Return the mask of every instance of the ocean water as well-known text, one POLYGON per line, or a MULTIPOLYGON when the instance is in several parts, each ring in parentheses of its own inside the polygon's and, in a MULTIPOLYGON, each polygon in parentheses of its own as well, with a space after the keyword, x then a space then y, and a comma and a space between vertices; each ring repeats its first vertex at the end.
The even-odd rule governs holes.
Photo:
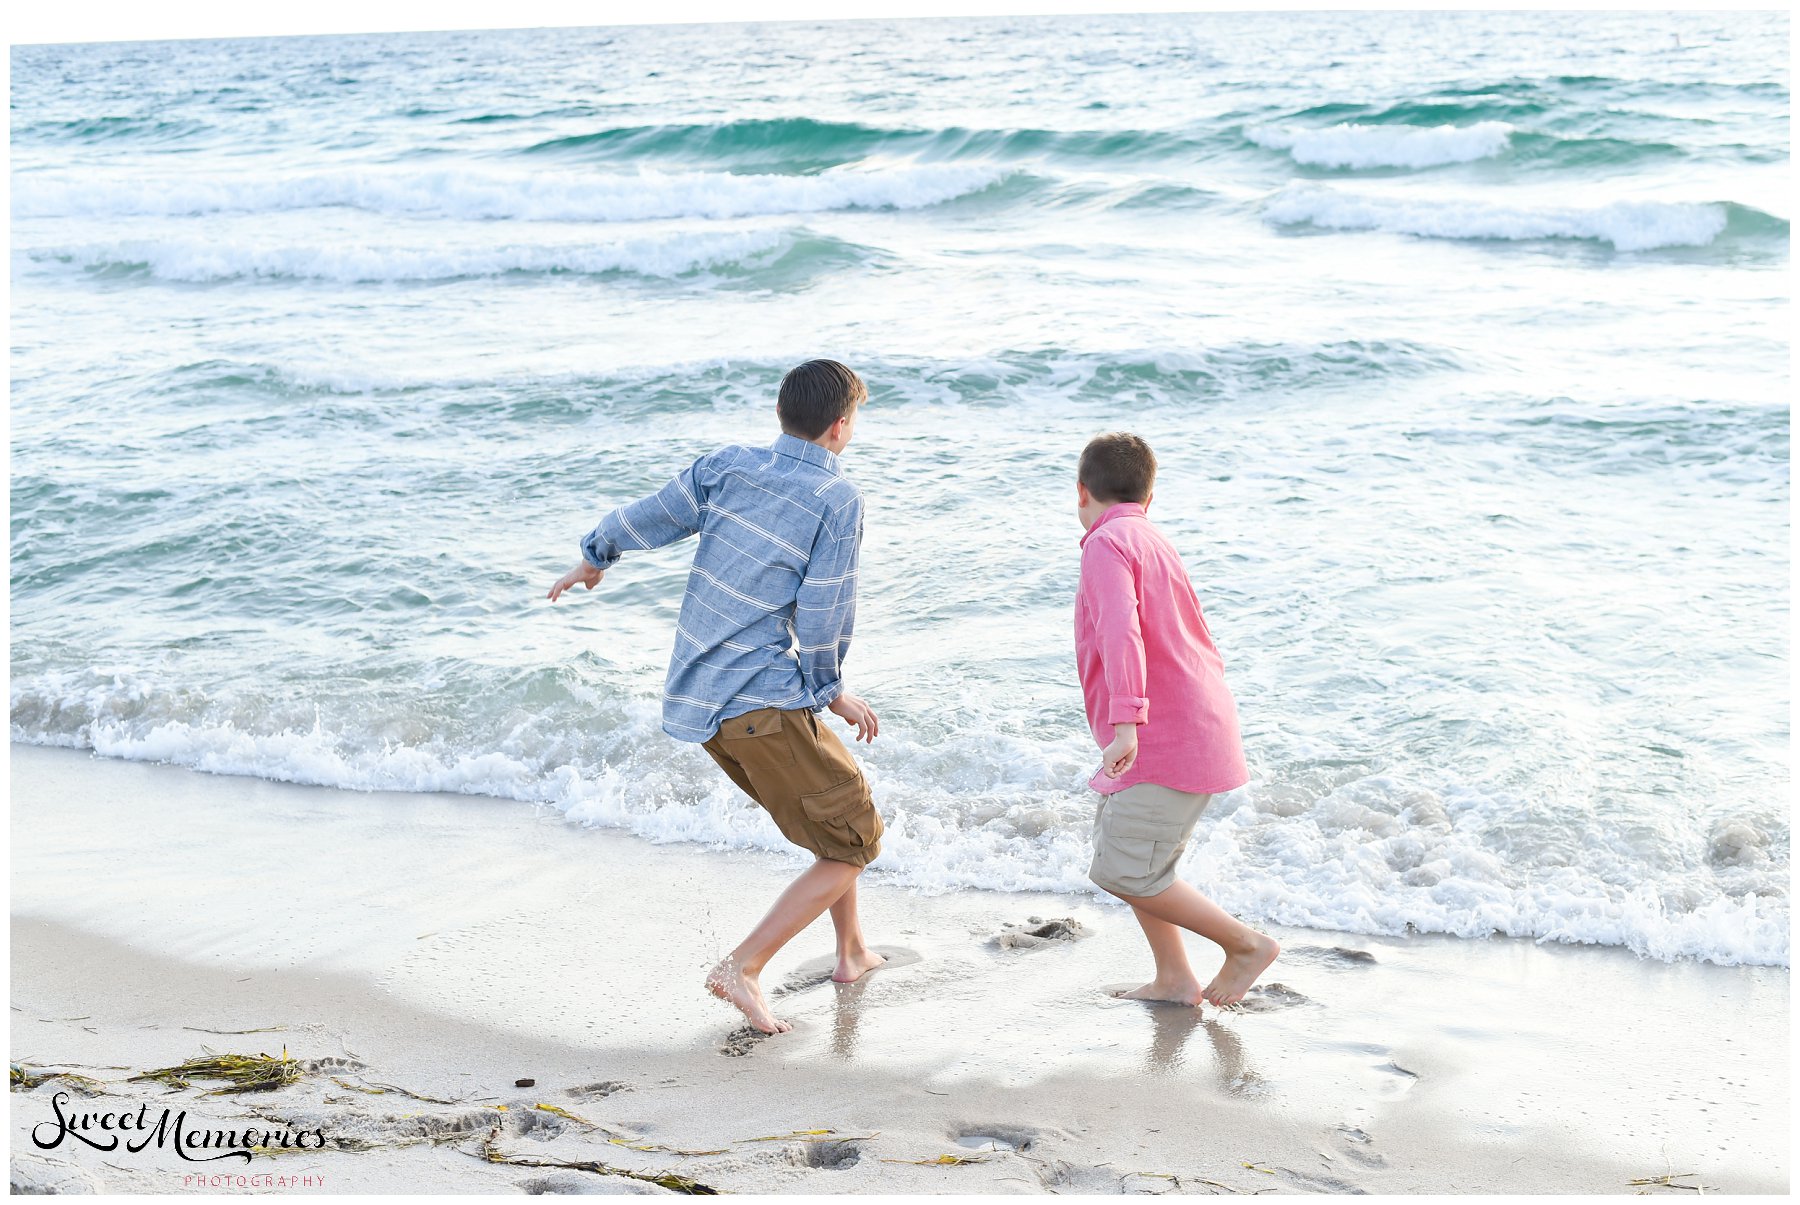
POLYGON ((12 50, 11 739, 348 789, 439 789, 553 804, 575 822, 716 847, 784 848, 774 828, 697 750, 660 734, 658 697, 690 549, 631 556, 593 593, 543 599, 597 519, 720 443, 768 441, 780 374, 813 355, 852 363, 873 391, 845 463, 869 501, 859 625, 846 676, 883 719, 865 761, 890 833, 874 883, 1084 892, 1092 765, 1072 657, 1075 456, 1092 432, 1135 429, 1163 464, 1152 509, 1194 576, 1240 707, 1253 782, 1214 803, 1182 873, 1246 917, 1362 933, 1516 934, 1734 964, 1788 962, 1788 21, 1783 14, 1537 13, 1213 15, 595 29, 22 48, 12 50))

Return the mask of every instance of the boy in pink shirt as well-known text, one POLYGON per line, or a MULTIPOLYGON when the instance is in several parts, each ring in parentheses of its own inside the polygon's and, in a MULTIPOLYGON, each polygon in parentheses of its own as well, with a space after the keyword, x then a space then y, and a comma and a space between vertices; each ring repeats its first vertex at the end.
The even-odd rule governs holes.
POLYGON ((1175 549, 1147 519, 1157 463, 1148 445, 1136 435, 1116 433, 1094 437, 1082 452, 1078 473, 1078 514, 1083 524, 1081 577, 1076 600, 1076 647, 1088 719, 1104 760, 1090 784, 1100 795, 1093 831, 1092 881, 1131 905, 1154 954, 1156 977, 1124 998, 1222 1006, 1238 1002, 1279 953, 1279 944, 1228 915, 1174 872, 1197 821, 1213 796, 1248 782, 1234 702, 1194 591, 1175 549), (1185 928, 1218 943, 1225 952, 1224 965, 1204 989, 1189 964, 1180 930, 1185 928))

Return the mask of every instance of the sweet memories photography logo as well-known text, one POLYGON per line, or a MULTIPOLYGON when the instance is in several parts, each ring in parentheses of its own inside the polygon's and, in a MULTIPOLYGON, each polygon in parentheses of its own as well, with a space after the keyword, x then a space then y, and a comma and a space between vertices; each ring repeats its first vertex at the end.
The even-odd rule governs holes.
POLYGON ((49 1099, 53 1117, 32 1127, 32 1142, 39 1150, 78 1149, 78 1144, 103 1152, 142 1155, 154 1148, 157 1152, 171 1150, 182 1160, 202 1164, 238 1158, 248 1165, 255 1155, 323 1149, 327 1143, 324 1129, 221 1128, 205 1122, 190 1122, 187 1110, 165 1106, 154 1115, 146 1101, 134 1109, 70 1110, 70 1093, 61 1090, 49 1099))

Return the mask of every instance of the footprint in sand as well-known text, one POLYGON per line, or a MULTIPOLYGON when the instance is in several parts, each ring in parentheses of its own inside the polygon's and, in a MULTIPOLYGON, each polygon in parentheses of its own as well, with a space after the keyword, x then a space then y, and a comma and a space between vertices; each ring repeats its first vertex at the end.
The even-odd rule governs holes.
POLYGON ((1388 1078, 1382 1089, 1383 1096, 1401 1096, 1409 1092, 1420 1078, 1418 1073, 1403 1067, 1391 1060, 1378 1066, 1376 1070, 1385 1074, 1388 1078))
POLYGON ((1375 1046, 1362 1048, 1346 1045, 1346 1049, 1363 1050, 1378 1057, 1387 1056, 1379 1062, 1368 1064, 1363 1078, 1374 1095, 1385 1100, 1396 1100, 1407 1095, 1421 1079, 1419 1073, 1405 1067, 1392 1060, 1391 1053, 1383 1047, 1375 1046))
POLYGON ((570 1088, 566 1090, 568 1095, 579 1100, 595 1100, 604 1098, 617 1092, 631 1090, 631 1085, 624 1082, 607 1080, 570 1088))
POLYGON ((830 1170, 842 1170, 856 1165, 861 1160, 861 1147, 857 1141, 846 1140, 803 1143, 796 1153, 799 1162, 808 1167, 830 1170))
POLYGON ((353 1058, 336 1056, 327 1056, 319 1058, 301 1061, 301 1067, 308 1072, 330 1074, 357 1072, 367 1069, 365 1064, 353 1058))
POLYGON ((769 1036, 746 1024, 730 1032, 719 1046, 719 1053, 728 1057, 741 1057, 750 1054, 759 1043, 769 1036))
POLYGON ((1269 983, 1253 986, 1242 1000, 1230 1007, 1235 1010, 1256 1013, 1271 1012, 1313 1003, 1309 997, 1280 983, 1269 983))
POLYGON ((1386 1166, 1386 1158, 1373 1148, 1373 1138, 1360 1128, 1341 1122, 1336 1128, 1338 1149, 1341 1155, 1363 1166, 1374 1168, 1386 1166))
MULTIPOLYGON (((800 964, 778 985, 771 990, 771 997, 787 996, 829 983, 836 966, 835 956, 827 955, 800 964)), ((854 982, 861 984, 882 972, 921 962, 923 957, 914 950, 898 946, 876 945, 868 948, 887 959, 884 963, 868 972, 854 982)))
POLYGON ((1022 1153, 1030 1150, 1042 1135, 1042 1131, 1029 1127, 1004 1124, 965 1128, 951 1136, 956 1145, 965 1150, 989 1153, 1022 1153))
MULTIPOLYGON (((1084 1195, 1101 1197, 1121 1195, 1123 1181, 1119 1172, 1109 1164, 1097 1165, 1078 1164, 1059 1159, 1026 1159, 1027 1167, 1034 1171, 1041 1187, 1059 1195, 1084 1195)), ((1169 1180, 1140 1178, 1138 1182, 1159 1195, 1173 1187, 1169 1180)), ((1131 1179, 1134 1173, 1126 1173, 1125 1179, 1131 1179)))
POLYGON ((552 1173, 546 1176, 525 1179, 513 1182, 524 1195, 570 1195, 591 1194, 603 1191, 613 1192, 630 1191, 613 1188, 602 1190, 593 1187, 593 1177, 570 1171, 552 1173))
POLYGON ((1273 1171, 1276 1177, 1290 1185, 1309 1192, 1351 1195, 1367 1195, 1367 1190, 1352 1182, 1332 1176, 1295 1170, 1283 1167, 1275 1167, 1273 1171))
POLYGON ((1371 966, 1377 963, 1376 957, 1370 952, 1341 947, 1297 946, 1284 948, 1280 957, 1284 963, 1292 964, 1296 962, 1329 966, 1340 968, 1350 968, 1371 966))
POLYGON ((260 1106, 262 1116, 296 1131, 325 1130, 327 1148, 349 1151, 408 1144, 422 1140, 434 1143, 459 1141, 482 1134, 524 1134, 538 1129, 533 1138, 549 1138, 561 1133, 564 1121, 548 1113, 494 1105, 398 1112, 358 1101, 343 1107, 326 1107, 301 1100, 289 1104, 260 1106))
POLYGON ((1029 917, 1024 924, 1004 923, 1002 932, 992 937, 989 944, 1002 949, 1033 949, 1061 941, 1074 941, 1090 936, 1090 932, 1080 921, 1069 917, 1046 920, 1039 917, 1029 917))

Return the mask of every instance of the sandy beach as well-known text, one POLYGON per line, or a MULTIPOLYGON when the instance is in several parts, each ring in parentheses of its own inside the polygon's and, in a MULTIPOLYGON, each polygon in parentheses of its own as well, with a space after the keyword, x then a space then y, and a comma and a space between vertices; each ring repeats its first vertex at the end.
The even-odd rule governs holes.
POLYGON ((734 942, 799 864, 781 855, 659 844, 569 824, 553 811, 481 797, 345 792, 12 745, 12 1062, 85 1076, 12 1091, 13 1191, 184 1191, 197 1175, 288 1177, 223 1188, 341 1192, 667 1192, 646 1178, 672 1173, 721 1192, 1235 1193, 1636 1192, 1660 1175, 1723 1192, 1784 1193, 1788 1186, 1787 970, 1649 961, 1616 949, 1419 937, 1392 939, 1274 928, 1287 952, 1250 1001, 1226 1013, 1117 1002, 1105 990, 1143 978, 1146 954, 1127 914, 1094 897, 975 892, 925 895, 864 877, 864 923, 892 964, 852 986, 829 983, 824 921, 772 965, 767 980, 795 1032, 760 1040, 699 988, 704 969, 734 942), (100 1152, 69 1139, 45 1151, 59 1091, 65 1112, 186 1110, 190 1127, 322 1131, 324 1149, 196 1164, 165 1148, 100 1152), (298 1060, 298 1081, 271 1091, 219 1095, 126 1077, 209 1053, 281 1053, 298 1060))

